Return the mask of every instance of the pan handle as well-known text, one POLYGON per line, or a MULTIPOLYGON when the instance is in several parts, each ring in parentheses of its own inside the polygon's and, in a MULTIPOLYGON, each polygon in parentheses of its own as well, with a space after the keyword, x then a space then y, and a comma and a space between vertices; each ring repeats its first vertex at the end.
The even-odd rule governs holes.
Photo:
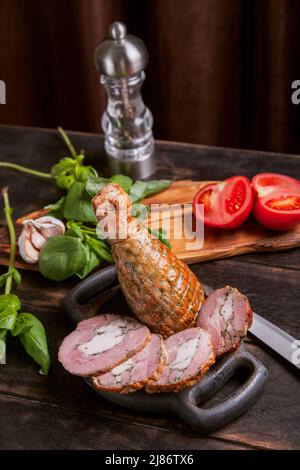
MULTIPOLYGON (((118 282, 117 273, 114 265, 103 269, 90 276, 81 282, 70 291, 63 300, 63 307, 72 321, 76 323, 76 324, 89 316, 83 304, 85 303, 95 295, 106 292, 104 297, 103 295, 102 304, 109 298, 109 289, 116 285, 118 282)), ((95 314, 93 311, 93 317, 95 314)))
POLYGON ((197 385, 190 389, 178 394, 178 399, 180 402, 174 409, 181 419, 190 425, 202 432, 211 432, 225 425, 235 419, 248 410, 255 401, 262 390, 268 374, 267 370, 262 363, 249 353, 242 347, 233 354, 223 359, 220 364, 214 368, 216 370, 209 371, 197 385), (249 376, 245 383, 229 396, 225 401, 210 408, 202 408, 197 406, 197 403, 202 402, 217 392, 233 375, 236 370, 241 367, 249 371, 249 376))

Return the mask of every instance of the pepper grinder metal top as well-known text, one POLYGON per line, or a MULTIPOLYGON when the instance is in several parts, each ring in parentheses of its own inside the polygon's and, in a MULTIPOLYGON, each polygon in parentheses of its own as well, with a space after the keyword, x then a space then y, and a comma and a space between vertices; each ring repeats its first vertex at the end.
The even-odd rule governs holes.
POLYGON ((150 175, 154 169, 153 155, 154 145, 152 130, 153 120, 151 112, 145 105, 141 96, 141 87, 145 77, 144 69, 148 61, 148 54, 144 43, 137 37, 127 34, 125 25, 120 22, 114 22, 109 29, 109 38, 97 46, 94 56, 96 68, 100 75, 100 83, 105 87, 108 98, 107 108, 102 117, 102 127, 105 134, 105 148, 110 168, 113 173, 123 173, 136 178, 144 178, 150 175))

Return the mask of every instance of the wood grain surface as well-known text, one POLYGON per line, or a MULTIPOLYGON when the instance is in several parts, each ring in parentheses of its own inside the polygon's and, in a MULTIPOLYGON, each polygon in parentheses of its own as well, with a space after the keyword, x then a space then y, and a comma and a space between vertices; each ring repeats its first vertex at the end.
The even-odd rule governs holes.
MULTIPOLYGON (((0 395, 0 449, 237 449, 299 449, 300 439, 299 372, 250 335, 245 346, 268 367, 269 377, 263 394, 251 409, 239 419, 213 434, 203 436, 194 432, 173 415, 140 413, 117 406, 96 395, 82 380, 67 373, 57 361, 57 349, 63 338, 72 328, 60 304, 68 290, 78 282, 75 278, 62 283, 48 282, 37 272, 23 272, 23 282, 16 291, 21 298, 25 310, 35 313, 44 324, 47 332, 52 362, 50 375, 45 377, 38 375, 38 369, 15 340, 8 342, 7 366, 1 366, 0 395)), ((206 261, 191 265, 192 269, 202 281, 214 287, 230 284, 239 288, 249 297, 253 309, 294 336, 300 338, 299 306, 300 302, 300 248, 280 253, 256 253, 215 261, 206 261)), ((283 155, 162 142, 156 144, 157 162, 156 177, 203 180, 223 179, 234 174, 244 174, 249 177, 260 171, 277 171, 300 178, 300 157, 291 155, 283 155)), ((59 158, 66 153, 56 131, 33 129, 0 127, 0 159, 33 166, 45 172, 59 158)), ((61 193, 51 182, 19 175, 11 171, 0 170, 0 186, 9 185, 15 217, 33 211, 58 198, 61 193)), ((85 148, 89 160, 103 175, 107 174, 103 157, 102 140, 98 135, 73 134, 72 138, 77 148, 85 148)), ((123 312, 128 307, 121 295, 106 306, 106 311, 123 312)), ((212 399, 217 402, 234 387, 233 383, 222 391, 221 397, 212 399)))
POLYGON ((155 204, 161 207, 150 211, 149 223, 155 230, 159 227, 165 228, 172 247, 178 256, 189 264, 216 259, 222 259, 247 253, 281 251, 300 246, 300 224, 293 230, 286 232, 275 232, 264 228, 252 217, 242 226, 235 230, 220 230, 204 227, 203 234, 201 228, 191 233, 192 223, 192 204, 194 196, 199 189, 211 181, 202 181, 183 180, 174 182, 170 188, 159 194, 145 200, 151 207, 155 208, 155 204))

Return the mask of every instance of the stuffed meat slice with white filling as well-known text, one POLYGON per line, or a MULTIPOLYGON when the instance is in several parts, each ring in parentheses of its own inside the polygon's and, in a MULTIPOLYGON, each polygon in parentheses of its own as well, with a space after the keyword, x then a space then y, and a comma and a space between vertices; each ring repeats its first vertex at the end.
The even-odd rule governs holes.
POLYGON ((96 388, 100 390, 122 393, 129 393, 134 392, 140 389, 151 379, 158 379, 163 368, 166 358, 166 354, 164 344, 161 336, 157 335, 152 335, 150 340, 142 350, 118 366, 114 368, 108 373, 93 377, 93 382, 96 388))
POLYGON ((246 335, 248 328, 251 326, 253 314, 248 299, 235 288, 228 286, 218 289, 208 296, 204 304, 200 310, 197 320, 197 326, 206 329, 210 333, 214 349, 217 356, 224 354, 238 347, 242 338, 246 335))
POLYGON ((78 324, 76 330, 69 334, 63 341, 59 349, 58 358, 66 370, 73 374, 83 376, 87 376, 98 373, 104 373, 109 371, 143 349, 151 338, 150 330, 144 325, 130 317, 122 316, 111 314, 103 314, 83 321, 78 324))
POLYGON ((154 392, 166 392, 179 391, 186 387, 190 387, 197 383, 215 361, 215 356, 209 333, 203 329, 195 327, 183 331, 171 336, 164 341, 167 353, 167 361, 158 380, 150 380, 146 385, 146 390, 151 393, 154 392))

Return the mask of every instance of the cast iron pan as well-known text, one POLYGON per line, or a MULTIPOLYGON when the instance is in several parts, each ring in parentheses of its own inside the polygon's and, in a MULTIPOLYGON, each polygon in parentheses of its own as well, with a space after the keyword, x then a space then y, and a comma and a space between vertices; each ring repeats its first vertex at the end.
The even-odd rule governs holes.
MULTIPOLYGON (((132 394, 125 395, 109 392, 98 391, 93 386, 91 380, 85 379, 95 391, 107 399, 119 405, 140 411, 157 412, 172 412, 179 416, 184 422, 201 432, 210 432, 224 426, 248 410, 250 406, 254 403, 261 392, 268 373, 264 365, 252 355, 241 345, 236 351, 227 355, 220 360, 208 371, 200 382, 191 388, 175 393, 148 394, 144 391, 139 391, 132 394), (222 402, 210 407, 209 406, 201 407, 207 399, 215 395, 233 376, 240 369, 244 370, 245 381, 228 397, 222 402)), ((92 275, 73 288, 64 300, 63 305, 71 320, 76 323, 88 317, 95 315, 95 310, 87 310, 86 306, 89 300, 100 294, 100 303, 97 308, 120 291, 115 266, 110 266, 92 275)))

